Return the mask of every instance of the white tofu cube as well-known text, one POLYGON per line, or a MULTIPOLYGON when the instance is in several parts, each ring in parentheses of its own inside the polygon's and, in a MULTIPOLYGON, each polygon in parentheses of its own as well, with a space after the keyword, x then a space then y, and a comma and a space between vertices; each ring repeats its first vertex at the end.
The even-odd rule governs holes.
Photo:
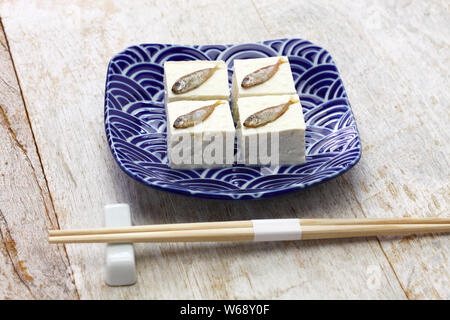
POLYGON ((218 105, 206 120, 191 127, 185 128, 174 128, 173 124, 178 117, 205 106, 214 104, 218 100, 207 100, 205 101, 183 101, 169 102, 166 107, 167 119, 167 145, 169 164, 170 168, 181 169, 206 168, 231 166, 234 161, 234 145, 235 129, 228 100, 224 100, 222 104, 218 105))
POLYGON ((204 100, 219 99, 228 101, 230 93, 228 82, 228 70, 224 61, 214 61, 199 60, 195 61, 169 61, 164 63, 164 77, 166 98, 165 101, 170 102, 184 100, 204 100), (208 68, 213 68, 217 67, 211 77, 198 87, 187 92, 177 94, 172 91, 172 87, 177 80, 184 76, 197 71, 208 68))
POLYGON ((235 111, 236 102, 238 98, 255 96, 278 95, 297 94, 290 66, 291 65, 287 62, 280 64, 277 72, 267 81, 249 88, 243 88, 241 85, 244 78, 249 74, 257 70, 274 64, 278 62, 280 58, 282 58, 288 61, 288 57, 271 57, 269 58, 248 59, 242 60, 238 59, 234 60, 234 71, 232 81, 232 89, 233 111, 235 111))
POLYGON ((275 106, 286 103, 292 98, 299 101, 299 97, 295 95, 264 96, 239 98, 237 102, 237 112, 239 117, 239 121, 237 133, 238 137, 238 143, 241 161, 247 165, 275 165, 300 164, 305 162, 305 134, 306 126, 303 115, 302 108, 300 103, 295 103, 290 105, 285 113, 277 119, 262 126, 254 128, 244 126, 244 122, 249 116, 269 107, 275 106))

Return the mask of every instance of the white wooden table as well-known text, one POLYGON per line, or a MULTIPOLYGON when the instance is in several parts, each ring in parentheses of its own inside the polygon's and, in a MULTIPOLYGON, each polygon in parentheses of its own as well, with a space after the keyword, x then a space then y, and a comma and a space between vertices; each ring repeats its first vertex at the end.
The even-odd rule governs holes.
POLYGON ((2 0, 0 4, 0 107, 0 299, 31 298, 87 299, 94 298, 259 298, 266 299, 343 298, 450 299, 449 255, 450 236, 434 235, 343 240, 238 244, 188 244, 136 245, 138 280, 135 286, 119 288, 106 287, 102 278, 104 245, 85 245, 51 246, 46 243, 47 229, 93 227, 103 225, 103 206, 108 203, 126 202, 131 204, 134 224, 140 224, 292 217, 448 217, 450 197, 449 178, 449 118, 450 12, 448 1, 282 1, 131 1, 68 1, 2 0), (304 38, 326 47, 333 56, 340 70, 357 122, 363 146, 363 156, 358 165, 343 176, 316 187, 276 198, 247 202, 208 201, 178 196, 148 188, 129 178, 115 163, 106 142, 103 121, 104 86, 107 63, 113 55, 130 45, 148 42, 177 43, 231 43, 290 37, 304 38))

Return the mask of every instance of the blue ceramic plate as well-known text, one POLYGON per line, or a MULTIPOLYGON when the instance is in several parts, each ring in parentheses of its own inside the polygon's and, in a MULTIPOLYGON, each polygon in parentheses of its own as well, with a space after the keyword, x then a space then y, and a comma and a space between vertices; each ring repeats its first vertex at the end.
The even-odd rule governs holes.
POLYGON ((235 200, 264 198, 306 188, 340 175, 357 163, 361 155, 361 147, 356 125, 340 75, 329 53, 321 47, 301 39, 278 39, 269 41, 232 45, 202 45, 186 46, 163 44, 144 44, 130 47, 113 57, 108 66, 107 74, 105 104, 105 123, 107 139, 114 157, 122 169, 133 178, 149 186, 169 191, 198 197, 235 200), (306 163, 301 165, 262 168, 237 165, 230 168, 183 170, 173 170, 168 165, 166 146, 166 119, 164 107, 163 63, 169 60, 224 60, 228 66, 230 88, 234 59, 260 58, 280 55, 288 56, 297 90, 301 100, 307 129, 306 136, 306 163))

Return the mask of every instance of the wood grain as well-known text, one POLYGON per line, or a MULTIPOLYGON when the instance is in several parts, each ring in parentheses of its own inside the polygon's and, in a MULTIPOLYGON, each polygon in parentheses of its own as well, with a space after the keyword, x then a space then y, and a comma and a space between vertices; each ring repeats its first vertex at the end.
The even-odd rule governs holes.
POLYGON ((57 218, 52 205, 31 130, 10 56, 6 39, 2 29, 0 29, 0 172, 0 299, 10 299, 27 298, 48 299, 77 298, 78 296, 73 280, 72 273, 67 255, 63 246, 50 246, 46 241, 48 227, 58 227, 57 218))
MULTIPOLYGON (((0 10, 36 140, 60 225, 65 229, 103 226, 102 208, 106 203, 127 202, 131 205, 134 224, 168 223, 266 218, 423 217, 448 217, 449 204, 448 139, 449 102, 448 84, 449 50, 448 28, 450 19, 446 1, 368 1, 360 4, 350 1, 252 1, 134 1, 132 5, 117 1, 21 1, 2 1, 0 10), (289 36, 302 37, 324 46, 331 52, 339 68, 356 117, 363 144, 363 157, 356 167, 341 177, 311 189, 272 199, 246 202, 206 201, 174 195, 147 188, 127 177, 114 162, 107 146, 103 125, 103 101, 106 66, 112 55, 131 45, 144 42, 183 43, 229 43, 269 39, 289 36)), ((134 287, 112 288, 104 286, 99 270, 102 266, 104 247, 96 244, 67 246, 77 289, 82 298, 341 298, 449 299, 450 282, 448 270, 449 236, 427 235, 371 239, 239 244, 186 244, 136 245, 138 281, 134 287)), ((30 272, 42 270, 37 265, 30 272)))

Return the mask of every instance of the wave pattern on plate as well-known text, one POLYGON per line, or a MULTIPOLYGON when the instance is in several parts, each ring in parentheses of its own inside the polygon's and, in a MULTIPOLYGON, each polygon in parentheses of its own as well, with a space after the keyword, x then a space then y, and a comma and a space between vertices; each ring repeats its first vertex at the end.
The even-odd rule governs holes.
POLYGON ((255 43, 232 45, 202 45, 188 46, 157 44, 144 44, 130 47, 112 58, 108 67, 105 100, 105 123, 107 139, 115 159, 127 174, 146 185, 178 193, 208 198, 239 200, 263 198, 309 187, 342 174, 357 163, 361 155, 361 146, 355 121, 338 71, 329 53, 324 49, 308 41, 298 39, 279 39, 255 43), (260 58, 281 55, 288 56, 297 90, 300 97, 307 126, 306 139, 307 162, 303 165, 285 166, 272 168, 235 165, 229 168, 185 170, 175 170, 168 167, 166 142, 166 117, 164 109, 163 63, 169 60, 224 60, 229 68, 230 86, 234 59, 260 58))

